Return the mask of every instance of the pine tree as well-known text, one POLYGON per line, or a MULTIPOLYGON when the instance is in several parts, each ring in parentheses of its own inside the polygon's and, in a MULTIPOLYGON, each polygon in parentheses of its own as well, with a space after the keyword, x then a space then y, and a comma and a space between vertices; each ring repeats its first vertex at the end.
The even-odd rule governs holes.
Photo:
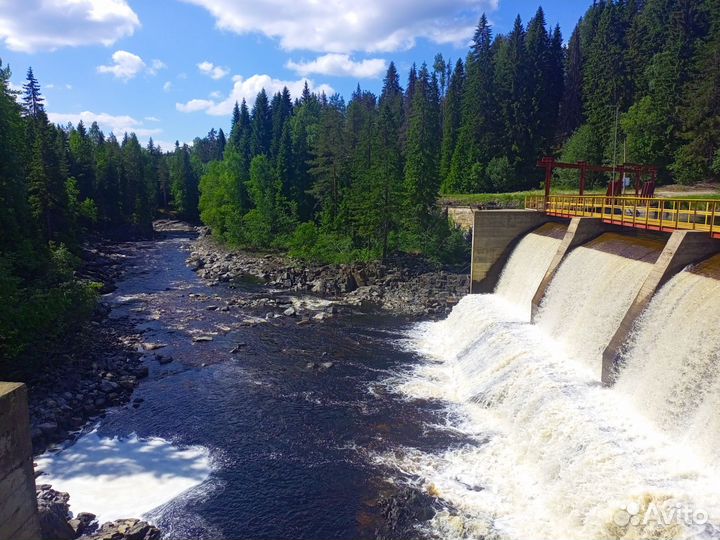
POLYGON ((270 154, 272 161, 276 160, 280 150, 280 142, 285 125, 292 113, 292 103, 290 93, 286 86, 282 91, 275 94, 273 98, 271 106, 272 126, 272 131, 270 149, 270 154))
POLYGON ((567 55, 565 63, 565 78, 562 101, 560 109, 559 130, 561 139, 565 140, 580 127, 584 119, 583 114, 583 59, 579 29, 577 25, 571 36, 567 49, 567 55))
POLYGON ((408 227, 411 228, 428 226, 439 188, 439 97, 435 79, 431 79, 426 65, 424 63, 419 72, 410 112, 405 165, 404 186, 407 198, 406 202, 409 220, 408 227))
POLYGON ((40 91, 40 86, 33 73, 32 68, 28 68, 26 79, 26 82, 23 87, 23 103, 26 116, 37 120, 40 116, 45 114, 44 103, 44 99, 40 91))
POLYGON ((250 154, 253 156, 264 154, 269 156, 272 136, 272 115, 266 92, 263 88, 258 94, 252 112, 250 143, 250 154))
POLYGON ((342 201, 347 184, 347 162, 345 150, 344 132, 345 118, 345 104, 341 97, 336 94, 331 97, 326 107, 322 109, 317 135, 311 147, 313 156, 310 172, 314 178, 311 193, 320 206, 319 212, 321 224, 332 231, 336 230, 342 201))
POLYGON ((0 61, 0 131, 3 135, 0 139, 0 209, 0 228, 3 232, 0 236, 0 253, 16 252, 32 237, 29 207, 27 203, 27 188, 24 171, 24 165, 28 157, 25 147, 23 123, 20 114, 20 109, 16 102, 15 95, 9 88, 11 73, 9 67, 3 67, 0 61))
POLYGON ((503 134, 496 129, 498 125, 494 65, 491 28, 484 13, 476 29, 473 44, 466 60, 466 79, 462 105, 462 118, 446 184, 446 190, 454 192, 472 192, 481 190, 485 187, 483 167, 489 161, 498 145, 497 139, 503 134))
POLYGON ((442 191, 445 193, 450 193, 453 187, 450 183, 450 171, 452 159, 456 144, 458 132, 461 126, 462 112, 462 97, 464 92, 465 80, 464 68, 462 60, 458 59, 449 82, 447 93, 443 106, 443 124, 441 148, 440 175, 442 182, 442 191))

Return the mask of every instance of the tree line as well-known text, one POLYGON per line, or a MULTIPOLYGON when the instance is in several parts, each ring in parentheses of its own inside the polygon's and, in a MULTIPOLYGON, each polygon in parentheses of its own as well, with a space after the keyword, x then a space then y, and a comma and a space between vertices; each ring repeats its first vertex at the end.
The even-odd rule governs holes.
MULTIPOLYGON (((157 209, 175 205, 190 218, 197 213, 197 178, 199 163, 192 168, 189 148, 177 146, 174 153, 166 155, 150 140, 146 147, 141 146, 135 134, 125 134, 120 142, 112 133, 106 137, 95 122, 88 129, 81 121, 77 125, 59 126, 49 123, 40 86, 31 69, 27 73, 26 82, 20 92, 10 88, 10 68, 0 64, 0 362, 21 355, 29 348, 51 343, 89 315, 95 304, 98 286, 75 279, 81 245, 92 236, 129 237, 150 234, 157 209)), ((195 152, 203 150, 199 144, 195 152)))
MULTIPOLYGON (((150 141, 143 148, 134 134, 104 135, 97 124, 57 126, 48 121, 40 86, 30 69, 21 95, 10 89, 10 70, 0 64, 0 299, 0 328, 15 328, 0 334, 0 353, 23 341, 12 337, 35 325, 62 329, 63 313, 93 295, 71 278, 79 246, 91 235, 147 234, 158 211, 171 211, 188 221, 203 220, 218 238, 237 246, 260 249, 278 248, 298 257, 331 262, 384 258, 399 250, 448 261, 463 256, 466 245, 435 205, 439 193, 496 192, 535 188, 540 182, 535 160, 544 155, 596 163, 640 162, 658 165, 661 181, 687 184, 720 177, 720 4, 713 0, 616 0, 593 2, 565 42, 558 26, 548 27, 541 7, 525 26, 519 16, 508 34, 494 34, 486 17, 482 15, 465 58, 452 60, 437 54, 431 65, 414 65, 403 78, 391 61, 378 95, 357 87, 346 103, 342 96, 304 92, 293 99, 287 88, 271 96, 262 89, 250 109, 244 101, 235 106, 228 135, 221 129, 164 153, 150 141)), ((560 173, 559 181, 575 186, 576 177, 560 173)), ((607 179, 599 175, 590 180, 599 185, 607 179)))

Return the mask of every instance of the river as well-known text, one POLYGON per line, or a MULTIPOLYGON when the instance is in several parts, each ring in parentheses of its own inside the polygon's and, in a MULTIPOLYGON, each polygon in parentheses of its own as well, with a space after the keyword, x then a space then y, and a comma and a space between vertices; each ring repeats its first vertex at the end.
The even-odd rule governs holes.
MULTIPOLYGON (((56 454, 42 456, 38 463, 45 473, 42 481, 71 494, 71 511, 93 511, 101 521, 144 515, 163 530, 167 538, 370 538, 383 522, 379 500, 393 490, 388 478, 399 473, 384 468, 374 457, 410 447, 425 451, 447 447, 458 435, 445 427, 445 410, 429 401, 408 400, 390 390, 385 382, 411 368, 416 358, 402 346, 412 322, 397 316, 354 312, 299 326, 296 318, 258 313, 227 305, 235 299, 263 293, 281 295, 253 283, 208 287, 185 264, 193 238, 180 235, 154 241, 125 244, 126 271, 115 292, 105 298, 112 306, 111 318, 130 318, 146 342, 166 345, 155 352, 175 359, 166 365, 149 359, 150 376, 138 386, 129 405, 112 410, 76 442, 56 454), (212 341, 193 342, 193 336, 212 336, 212 341), (317 367, 331 361, 332 368, 317 367)), ((303 302, 325 311, 328 306, 320 299, 282 296, 286 301, 303 302)))

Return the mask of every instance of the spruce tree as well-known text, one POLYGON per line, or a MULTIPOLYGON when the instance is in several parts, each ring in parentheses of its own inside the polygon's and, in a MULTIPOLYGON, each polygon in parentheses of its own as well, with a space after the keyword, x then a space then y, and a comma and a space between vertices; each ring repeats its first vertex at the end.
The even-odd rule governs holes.
POLYGON ((453 192, 473 192, 485 189, 484 174, 483 168, 492 156, 502 134, 496 127, 500 125, 497 116, 496 88, 491 28, 484 13, 476 29, 473 42, 465 64, 466 70, 466 79, 462 103, 462 119, 446 183, 446 190, 453 192))
POLYGON ((451 193, 454 187, 450 182, 450 172, 452 159, 462 118, 462 97, 464 92, 465 80, 464 67, 462 61, 458 59, 449 82, 447 93, 443 105, 443 123, 441 149, 440 172, 443 193, 451 193))
POLYGON ((272 115, 266 92, 263 88, 258 94, 252 112, 250 143, 250 153, 252 156, 263 155, 269 155, 272 136, 272 115))

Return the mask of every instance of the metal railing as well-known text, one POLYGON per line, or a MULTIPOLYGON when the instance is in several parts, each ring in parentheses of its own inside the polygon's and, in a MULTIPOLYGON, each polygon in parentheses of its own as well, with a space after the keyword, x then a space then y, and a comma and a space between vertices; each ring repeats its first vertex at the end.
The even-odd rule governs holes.
POLYGON ((562 195, 558 196, 526 196, 525 207, 561 217, 589 217, 600 218, 607 222, 620 225, 653 230, 668 231, 681 229, 688 230, 706 231, 715 235, 720 235, 720 200, 647 198, 619 196, 595 195, 589 196, 562 195))

